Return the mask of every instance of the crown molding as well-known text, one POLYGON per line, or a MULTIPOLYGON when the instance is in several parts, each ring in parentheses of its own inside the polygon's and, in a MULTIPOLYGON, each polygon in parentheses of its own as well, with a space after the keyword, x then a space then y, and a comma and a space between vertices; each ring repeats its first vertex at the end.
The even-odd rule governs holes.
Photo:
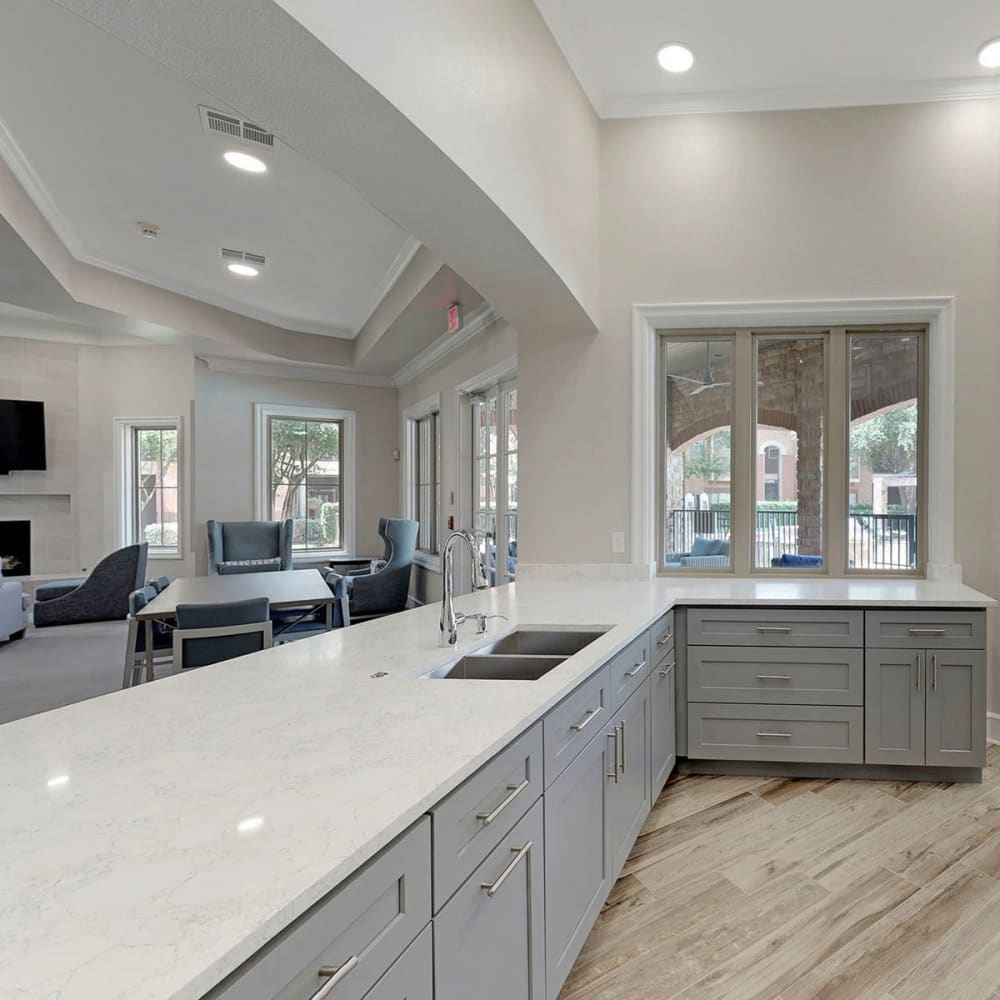
POLYGON ((384 299, 403 274, 423 244, 412 235, 408 235, 399 251, 373 292, 369 299, 364 319, 351 336, 356 336, 363 329, 384 299))
POLYGON ((876 83, 860 86, 838 86, 811 88, 787 88, 750 91, 722 91, 715 93, 703 93, 648 95, 631 95, 605 98, 596 105, 600 118, 608 119, 697 114, 823 109, 1000 98, 1000 77, 992 76, 933 81, 916 81, 876 83))
POLYGON ((402 386, 432 368, 448 355, 488 328, 500 318, 495 309, 490 303, 484 302, 467 316, 461 328, 454 333, 443 335, 418 354, 394 374, 393 381, 396 386, 402 386))
POLYGON ((201 355, 196 357, 213 372, 300 380, 378 388, 396 388, 396 384, 392 377, 361 372, 334 366, 318 366, 290 363, 236 359, 201 355))

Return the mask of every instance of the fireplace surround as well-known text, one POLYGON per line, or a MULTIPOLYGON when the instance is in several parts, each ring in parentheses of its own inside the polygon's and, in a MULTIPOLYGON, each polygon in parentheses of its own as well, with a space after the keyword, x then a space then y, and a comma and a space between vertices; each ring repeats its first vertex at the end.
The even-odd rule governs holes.
POLYGON ((29 576, 31 572, 31 522, 27 520, 0 520, 0 564, 4 577, 20 577, 29 576))

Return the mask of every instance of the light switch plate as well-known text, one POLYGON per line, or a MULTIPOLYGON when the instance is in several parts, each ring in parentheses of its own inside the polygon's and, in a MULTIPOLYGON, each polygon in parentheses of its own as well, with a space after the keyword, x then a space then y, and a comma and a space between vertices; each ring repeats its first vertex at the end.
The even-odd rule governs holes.
POLYGON ((614 531, 611 536, 611 545, 613 553, 625 553, 625 531, 614 531))

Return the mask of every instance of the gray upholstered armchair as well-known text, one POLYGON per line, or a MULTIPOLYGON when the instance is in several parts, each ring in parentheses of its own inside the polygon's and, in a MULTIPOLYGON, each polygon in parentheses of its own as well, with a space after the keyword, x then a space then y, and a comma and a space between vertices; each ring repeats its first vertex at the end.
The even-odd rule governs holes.
POLYGON ((289 518, 281 521, 248 521, 226 522, 211 520, 207 522, 209 573, 223 575, 292 569, 293 521, 289 518))
POLYGON ((378 531, 384 542, 384 556, 377 569, 372 572, 361 570, 343 576, 332 570, 326 574, 327 584, 339 599, 335 608, 335 625, 344 625, 405 610, 408 596, 410 576, 419 528, 418 521, 393 518, 380 518, 378 531))
POLYGON ((148 543, 142 543, 124 547, 108 555, 96 565, 90 575, 82 581, 57 581, 35 588, 34 623, 36 628, 99 621, 123 620, 129 615, 129 595, 142 587, 146 571, 148 543))

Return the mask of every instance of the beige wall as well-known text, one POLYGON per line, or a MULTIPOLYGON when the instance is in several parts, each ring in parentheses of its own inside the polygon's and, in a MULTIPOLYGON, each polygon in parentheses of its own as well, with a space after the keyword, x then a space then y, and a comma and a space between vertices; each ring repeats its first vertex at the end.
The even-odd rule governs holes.
MULTIPOLYGON (((466 501, 463 510, 458 508, 460 466, 462 462, 460 451, 460 421, 468 417, 468 411, 461 406, 456 387, 508 361, 516 361, 518 345, 517 331, 501 320, 448 356, 434 368, 399 389, 400 440, 403 432, 403 412, 408 408, 436 394, 441 397, 441 476, 443 509, 442 514, 443 532, 447 531, 447 518, 454 515, 456 527, 471 527, 471 467, 461 469, 470 479, 464 494, 466 501)), ((440 600, 442 587, 440 572, 417 566, 411 578, 411 597, 426 604, 440 600)), ((405 486, 401 462, 399 483, 400 497, 405 486)))
POLYGON ((363 554, 381 554, 382 545, 377 532, 378 517, 399 515, 398 466, 392 452, 399 447, 397 397, 396 389, 349 386, 320 382, 212 372, 200 363, 195 371, 195 508, 192 528, 198 571, 204 573, 207 563, 205 524, 208 519, 247 520, 254 518, 254 437, 253 404, 258 402, 348 409, 357 413, 357 550, 363 554))
MULTIPOLYGON (((522 328, 520 346, 522 444, 522 554, 526 562, 596 562, 628 559, 611 553, 609 531, 629 527, 629 308, 636 303, 896 296, 955 295, 957 304, 956 493, 957 559, 964 565, 966 583, 1000 595, 1000 466, 984 448, 984 432, 1000 425, 1000 397, 994 388, 1000 357, 1000 101, 977 101, 841 110, 615 120, 602 122, 601 195, 601 334, 588 339, 558 338, 522 328)), ((994 626, 993 661, 997 661, 1000 639, 994 626)), ((1000 710, 1000 684, 994 684, 993 705, 1000 710)))

